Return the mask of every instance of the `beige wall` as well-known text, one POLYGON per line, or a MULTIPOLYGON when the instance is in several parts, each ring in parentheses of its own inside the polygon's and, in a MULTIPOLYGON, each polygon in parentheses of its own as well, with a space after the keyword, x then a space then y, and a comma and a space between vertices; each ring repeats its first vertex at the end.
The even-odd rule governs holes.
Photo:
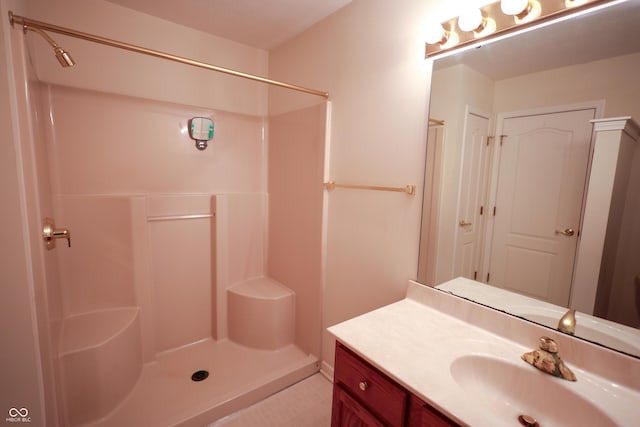
MULTIPOLYGON (((423 25, 428 17, 446 17, 454 6, 444 1, 406 0, 400 3, 383 0, 354 0, 351 4, 299 36, 270 53, 270 76, 329 91, 332 104, 329 167, 329 177, 339 183, 397 186, 417 184, 417 194, 422 194, 430 62, 424 59, 423 25)), ((416 278, 421 206, 421 197, 404 194, 337 189, 328 194, 326 253, 323 328, 403 298, 408 279, 416 278)), ((322 356, 326 367, 333 364, 334 339, 324 331, 322 356)), ((280 101, 276 96, 270 97, 270 103, 279 105, 280 101)))
POLYGON ((323 154, 325 138, 326 103, 322 102, 315 106, 296 111, 271 116, 269 120, 268 154, 269 160, 268 193, 269 198, 267 268, 268 275, 284 284, 295 292, 296 306, 295 343, 307 353, 320 357, 321 326, 322 276, 321 253, 323 193, 321 185, 323 170, 323 154))
POLYGON ((625 116, 640 117, 640 86, 638 82, 638 70, 640 70, 640 53, 636 53, 582 64, 575 65, 517 77, 496 82, 494 112, 503 112, 557 105, 570 104, 605 99, 604 117, 612 117, 625 116))
MULTIPOLYGON (((27 36, 32 56, 40 81, 74 87, 197 106, 253 115, 266 115, 267 89, 265 85, 251 81, 88 42, 52 33, 53 38, 72 55, 76 62, 74 67, 66 69, 59 66, 49 45, 37 35, 31 33, 27 36)), ((259 75, 267 75, 268 53, 261 49, 254 48, 187 28, 101 0, 29 0, 28 16, 34 19, 153 49, 228 68, 259 75)))

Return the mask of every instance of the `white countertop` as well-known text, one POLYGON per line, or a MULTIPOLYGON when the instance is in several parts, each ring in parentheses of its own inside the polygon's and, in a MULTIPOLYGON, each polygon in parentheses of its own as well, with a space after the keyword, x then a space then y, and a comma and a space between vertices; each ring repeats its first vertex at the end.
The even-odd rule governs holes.
MULTIPOLYGON (((450 365, 457 357, 473 354, 480 354, 502 359, 510 363, 525 364, 519 357, 525 352, 533 350, 538 343, 534 338, 529 348, 462 320, 469 317, 468 311, 478 311, 481 317, 491 318, 490 322, 518 322, 515 328, 534 328, 531 336, 554 335, 544 328, 455 297, 425 286, 409 283, 408 298, 331 327, 327 329, 341 342, 422 399, 460 423, 468 425, 517 426, 517 408, 494 411, 487 407, 486 402, 459 386, 450 371, 450 365), (426 302, 438 298, 443 305, 464 307, 467 313, 459 318, 446 313, 426 302)), ((581 395, 589 395, 593 387, 610 391, 603 399, 598 395, 596 401, 591 403, 604 411, 621 426, 635 425, 640 419, 640 393, 636 390, 617 384, 572 365, 570 359, 564 359, 578 377, 578 382, 570 382, 550 376, 547 380, 565 382, 561 386, 581 395)), ((541 426, 548 427, 540 417, 536 416, 541 426)), ((559 342, 561 355, 563 342, 559 342)))

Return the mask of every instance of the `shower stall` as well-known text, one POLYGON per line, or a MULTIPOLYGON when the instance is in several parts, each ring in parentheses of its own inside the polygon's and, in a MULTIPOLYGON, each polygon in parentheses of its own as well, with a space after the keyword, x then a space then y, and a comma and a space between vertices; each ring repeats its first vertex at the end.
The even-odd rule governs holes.
MULTIPOLYGON (((279 93, 300 87, 264 79, 244 83, 272 100, 266 113, 231 111, 207 105, 161 100, 96 88, 65 85, 40 76, 39 66, 45 61, 43 47, 52 48, 61 65, 79 67, 82 56, 63 49, 45 30, 73 36, 71 30, 13 15, 11 23, 25 31, 12 31, 12 54, 16 82, 25 82, 25 94, 18 93, 23 165, 26 172, 32 255, 42 274, 35 286, 48 425, 124 426, 129 425, 203 425, 257 401, 318 371, 321 341, 323 176, 327 112, 326 93, 305 89, 289 104, 292 95, 279 93), (195 117, 211 118, 216 130, 207 150, 196 150, 189 135, 189 120, 195 117), (51 221, 49 239, 58 242, 49 249, 41 231, 46 217, 51 221), (269 82, 273 89, 255 88, 269 82)), ((83 32, 83 39, 138 52, 123 42, 104 43, 83 32)), ((222 70, 182 61, 180 56, 154 56, 214 71, 222 70)), ((254 80, 252 75, 235 75, 223 78, 254 80)), ((162 59, 152 59, 160 71, 164 65, 162 59)))

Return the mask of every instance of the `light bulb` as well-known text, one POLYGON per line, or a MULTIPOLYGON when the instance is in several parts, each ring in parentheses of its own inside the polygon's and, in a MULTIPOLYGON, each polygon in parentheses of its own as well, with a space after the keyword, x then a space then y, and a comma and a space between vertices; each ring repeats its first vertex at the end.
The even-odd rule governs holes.
POLYGON ((440 48, 444 50, 448 49, 458 44, 459 42, 459 38, 458 34, 454 31, 447 31, 445 35, 446 39, 440 44, 440 48))
POLYGON ((526 11, 529 6, 529 0, 501 0, 501 8, 502 12, 508 15, 519 15, 525 11, 526 11))
POLYGON ((484 27, 486 22, 484 18, 480 9, 471 9, 461 15, 458 19, 458 26, 461 30, 466 32, 477 31, 481 31, 484 27))
POLYGON ((483 24, 481 28, 477 29, 473 32, 474 38, 478 39, 486 36, 495 32, 497 27, 494 19, 490 18, 484 18, 483 24))
POLYGON ((425 39, 426 43, 431 44, 441 44, 447 41, 447 33, 441 24, 437 23, 433 23, 428 25, 427 26, 425 32, 425 39))
POLYGON ((533 21, 541 15, 542 10, 540 1, 536 0, 529 0, 527 8, 520 14, 515 16, 514 19, 517 24, 521 24, 533 21))

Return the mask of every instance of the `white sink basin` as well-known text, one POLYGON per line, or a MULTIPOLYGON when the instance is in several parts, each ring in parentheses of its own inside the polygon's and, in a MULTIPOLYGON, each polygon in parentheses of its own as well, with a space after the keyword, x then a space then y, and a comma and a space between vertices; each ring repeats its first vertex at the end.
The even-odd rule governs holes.
MULTIPOLYGON (((586 398, 575 392, 576 384, 544 373, 520 360, 511 361, 490 356, 480 355, 468 355, 456 358, 450 365, 450 371, 456 383, 469 395, 481 401, 492 414, 499 415, 503 414, 506 420, 513 419, 513 426, 519 426, 518 416, 527 415, 536 419, 540 427, 557 426, 595 426, 604 427, 617 425, 611 418, 586 398)), ((595 390, 589 398, 597 399, 601 390, 595 390)))

